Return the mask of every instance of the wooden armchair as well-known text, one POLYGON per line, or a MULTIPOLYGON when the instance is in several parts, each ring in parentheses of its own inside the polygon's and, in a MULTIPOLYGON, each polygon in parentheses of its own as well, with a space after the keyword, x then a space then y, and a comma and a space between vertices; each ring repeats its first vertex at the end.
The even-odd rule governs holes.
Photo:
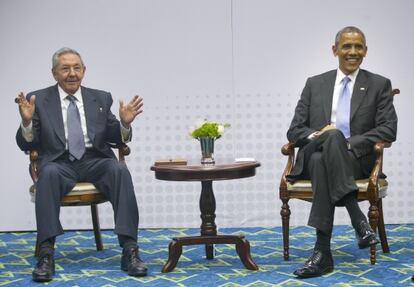
MULTIPOLYGON (((370 205, 368 215, 369 223, 374 231, 378 230, 382 248, 384 253, 389 253, 389 248, 387 240, 384 222, 382 204, 382 200, 387 194, 388 183, 386 179, 380 178, 383 162, 383 149, 391 146, 391 143, 381 142, 374 145, 374 151, 376 158, 375 164, 369 177, 364 179, 356 180, 356 183, 359 189, 358 196, 359 201, 368 200, 370 205)), ((281 150, 282 154, 288 156, 287 163, 281 178, 279 190, 279 195, 282 202, 281 212, 283 237, 283 255, 285 260, 289 260, 289 222, 291 211, 288 203, 290 199, 297 199, 312 202, 313 195, 311 181, 309 180, 299 180, 292 184, 286 180, 286 176, 290 174, 295 161, 295 147, 294 143, 288 143, 283 146, 281 150)), ((375 264, 376 260, 376 247, 371 245, 370 252, 370 258, 371 264, 375 264)), ((399 94, 400 90, 396 89, 392 91, 392 95, 399 94)))
MULTIPOLYGON (((85 206, 90 205, 91 209, 92 221, 96 245, 96 249, 99 251, 103 250, 103 246, 99 222, 99 218, 97 204, 107 202, 107 198, 101 193, 96 188, 91 182, 78 182, 70 192, 64 196, 61 202, 61 206, 85 206)), ((30 150, 30 173, 34 183, 36 182, 38 177, 37 178, 38 170, 37 166, 38 152, 35 150, 30 150)), ((113 145, 112 148, 118 149, 118 160, 121 162, 125 162, 125 156, 130 155, 130 149, 125 143, 120 145, 113 145)), ((29 189, 32 200, 34 203, 36 189, 34 184, 29 189)), ((38 256, 38 242, 36 242, 35 256, 38 256)))

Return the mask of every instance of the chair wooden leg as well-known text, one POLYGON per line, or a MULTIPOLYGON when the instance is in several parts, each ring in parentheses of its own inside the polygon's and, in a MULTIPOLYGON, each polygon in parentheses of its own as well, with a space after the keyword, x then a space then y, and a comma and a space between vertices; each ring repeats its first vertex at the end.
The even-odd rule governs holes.
MULTIPOLYGON (((369 222, 370 225, 375 233, 378 225, 379 213, 377 205, 377 202, 373 201, 370 201, 370 206, 368 214, 369 222)), ((372 265, 374 265, 376 262, 376 245, 374 245, 370 247, 370 260, 372 265)))
POLYGON ((91 208, 92 220, 95 238, 96 245, 96 249, 99 251, 103 250, 103 246, 100 228, 99 222, 99 218, 98 213, 97 204, 91 204, 91 208))
POLYGON ((378 204, 379 216, 378 227, 378 231, 380 239, 383 252, 384 253, 388 253, 390 252, 386 234, 385 225, 384 221, 382 203, 382 199, 379 199, 378 204))
POLYGON ((282 218, 282 222, 283 242, 283 254, 284 260, 288 260, 289 258, 289 225, 290 215, 291 213, 290 208, 288 204, 288 199, 282 199, 283 204, 282 205, 280 214, 282 218))

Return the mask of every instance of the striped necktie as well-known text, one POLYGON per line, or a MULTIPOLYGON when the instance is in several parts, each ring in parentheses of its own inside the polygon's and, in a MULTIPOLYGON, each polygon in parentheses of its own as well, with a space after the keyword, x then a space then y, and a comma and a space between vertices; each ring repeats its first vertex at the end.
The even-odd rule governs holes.
POLYGON ((337 106, 336 115, 336 128, 342 131, 346 139, 350 137, 350 117, 351 95, 348 85, 349 81, 350 83, 350 78, 346 76, 342 80, 342 86, 339 97, 337 106))
POLYGON ((72 161, 76 159, 80 160, 85 152, 86 148, 85 147, 84 137, 81 125, 79 111, 76 104, 76 99, 73 95, 69 95, 66 97, 70 103, 68 107, 67 114, 68 145, 69 155, 70 153, 69 159, 72 161))

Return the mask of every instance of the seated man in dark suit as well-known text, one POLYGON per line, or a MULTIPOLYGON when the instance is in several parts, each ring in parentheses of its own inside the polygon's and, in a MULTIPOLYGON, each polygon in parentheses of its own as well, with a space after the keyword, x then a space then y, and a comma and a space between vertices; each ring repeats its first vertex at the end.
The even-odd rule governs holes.
POLYGON ((356 179, 367 177, 373 166, 375 157, 373 151, 374 143, 382 141, 392 142, 396 140, 397 118, 393 103, 391 80, 359 68, 367 52, 366 40, 363 32, 355 27, 345 27, 337 33, 332 49, 339 62, 339 68, 308 79, 298 102, 293 119, 287 134, 288 140, 300 147, 295 165, 288 180, 293 182, 298 179, 306 178, 312 181, 313 200, 308 224, 316 229, 317 238, 313 253, 303 266, 293 273, 299 277, 315 277, 332 271, 334 265, 330 247, 335 205, 344 205, 349 214, 358 239, 359 248, 366 248, 379 242, 358 205, 356 179))
POLYGON ((17 132, 16 138, 18 146, 23 150, 37 149, 39 153, 38 167, 39 173, 36 185, 36 199, 35 204, 37 228, 37 239, 40 244, 38 261, 32 274, 34 281, 51 281, 55 270, 54 259, 54 245, 56 236, 62 234, 63 230, 59 220, 60 202, 63 196, 71 190, 77 181, 87 181, 93 183, 110 201, 114 210, 115 232, 123 249, 121 264, 121 269, 128 272, 130 276, 146 276, 147 268, 139 256, 137 244, 138 210, 132 179, 126 165, 118 162, 108 143, 119 143, 131 141, 131 124, 137 115, 142 112, 143 99, 136 95, 127 105, 121 100, 119 104, 119 120, 111 113, 112 97, 110 93, 80 86, 86 69, 78 51, 68 48, 62 48, 53 55, 52 72, 57 84, 53 86, 30 93, 25 97, 23 93, 18 94, 17 101, 22 122, 17 132))

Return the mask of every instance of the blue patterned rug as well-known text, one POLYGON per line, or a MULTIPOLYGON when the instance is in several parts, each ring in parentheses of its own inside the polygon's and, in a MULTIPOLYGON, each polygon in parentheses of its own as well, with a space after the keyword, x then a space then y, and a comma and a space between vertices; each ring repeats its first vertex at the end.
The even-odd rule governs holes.
MULTIPOLYGON (((335 286, 339 287, 356 286, 414 286, 410 279, 414 272, 414 225, 386 225, 391 252, 385 255, 379 249, 377 265, 370 265, 368 250, 359 250, 355 241, 353 229, 347 226, 335 226, 332 246, 335 265, 335 271, 323 277, 299 280, 291 273, 304 262, 311 252, 315 238, 313 229, 306 227, 291 228, 290 261, 283 261, 282 254, 281 228, 224 228, 219 231, 225 234, 245 234, 251 245, 252 257, 259 266, 259 271, 250 271, 244 268, 237 255, 233 245, 216 245, 216 256, 214 260, 204 259, 204 246, 186 246, 176 268, 171 273, 161 273, 160 271, 168 256, 168 245, 172 237, 186 236, 197 234, 198 229, 147 229, 139 231, 140 248, 141 256, 147 263, 150 271, 148 277, 138 278, 130 277, 120 270, 121 249, 117 246, 117 237, 110 231, 103 231, 104 251, 95 251, 93 232, 89 231, 67 232, 58 238, 56 254, 56 274, 53 281, 44 285, 53 286, 153 286, 215 286, 230 287, 249 286, 254 287, 281 286, 335 286)), ((39 285, 31 281, 31 272, 36 260, 33 256, 36 233, 26 232, 24 233, 0 233, 0 286, 24 286, 39 285)))

